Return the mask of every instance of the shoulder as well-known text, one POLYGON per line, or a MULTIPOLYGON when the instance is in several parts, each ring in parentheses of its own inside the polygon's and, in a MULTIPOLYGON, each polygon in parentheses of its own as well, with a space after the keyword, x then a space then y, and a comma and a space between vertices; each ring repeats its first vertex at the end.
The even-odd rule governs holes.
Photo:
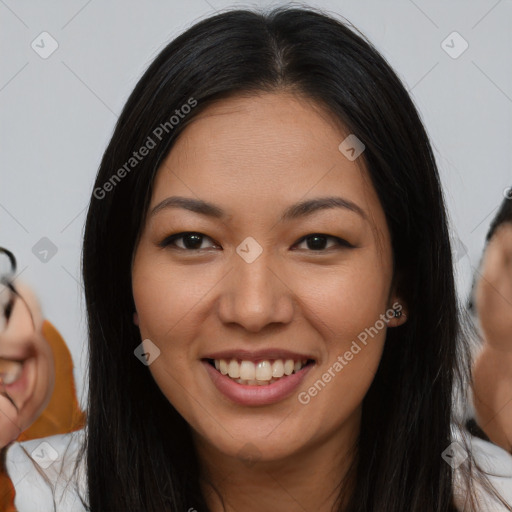
POLYGON ((57 435, 11 444, 6 453, 6 468, 15 488, 15 506, 19 512, 46 512, 54 509, 58 512, 86 512, 79 495, 86 498, 86 476, 84 460, 74 473, 78 453, 83 443, 85 435, 83 429, 70 433, 57 435))
MULTIPOLYGON (((461 496, 456 500, 458 508, 462 511, 462 499, 467 494, 461 472, 468 455, 465 448, 469 448, 474 461, 484 472, 490 482, 505 501, 512 507, 512 455, 499 446, 495 444, 465 432, 466 444, 460 433, 454 435, 452 446, 452 460, 451 464, 454 469, 454 483, 456 491, 461 496)), ((506 512, 510 510, 500 503, 489 497, 473 474, 474 482, 477 498, 483 510, 487 512, 506 512)))

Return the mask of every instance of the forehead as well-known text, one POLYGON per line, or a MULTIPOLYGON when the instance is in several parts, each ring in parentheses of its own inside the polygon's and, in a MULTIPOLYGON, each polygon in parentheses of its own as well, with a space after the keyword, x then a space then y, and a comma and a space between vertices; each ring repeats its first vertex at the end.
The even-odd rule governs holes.
POLYGON ((256 172, 267 175, 276 174, 287 169, 297 169, 296 176, 301 177, 299 170, 318 165, 319 160, 324 162, 340 156, 338 145, 345 136, 339 122, 324 109, 312 101, 290 93, 264 93, 254 96, 238 96, 220 101, 210 106, 193 119, 191 123, 180 136, 169 156, 166 163, 171 164, 185 163, 194 160, 202 159, 219 165, 219 172, 223 167, 230 171, 237 168, 239 177, 250 170, 250 175, 256 177, 256 172))
POLYGON ((208 107, 193 119, 181 134, 157 173, 151 207, 171 195, 186 195, 219 204, 229 213, 237 214, 248 209, 262 213, 282 211, 285 206, 304 199, 337 194, 359 204, 378 225, 385 221, 377 195, 370 181, 362 157, 351 162, 339 149, 339 145, 349 134, 338 120, 318 104, 291 93, 263 93, 255 96, 240 96, 222 100, 208 107))

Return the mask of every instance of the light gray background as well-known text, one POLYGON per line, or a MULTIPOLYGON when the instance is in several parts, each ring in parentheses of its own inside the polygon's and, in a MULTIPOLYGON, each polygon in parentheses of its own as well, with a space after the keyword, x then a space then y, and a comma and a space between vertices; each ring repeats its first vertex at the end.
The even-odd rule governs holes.
MULTIPOLYGON (((20 278, 32 285, 42 301, 45 316, 61 331, 73 355, 79 396, 84 404, 86 360, 86 330, 80 272, 81 241, 86 208, 96 172, 118 114, 141 74, 164 45, 195 22, 229 7, 262 7, 279 4, 275 2, 233 3, 221 0, 157 1, 114 0, 32 1, 0 0, 0 95, 1 131, 0 244, 14 251, 19 261, 20 278), (34 245, 45 236, 58 248, 56 254, 43 263, 33 252, 34 245), (40 33, 47 32, 58 42, 58 49, 45 60, 30 46, 38 44, 40 52, 49 50, 51 41, 40 33)), ((461 241, 457 255, 458 292, 462 300, 467 296, 474 269, 478 264, 489 223, 503 199, 504 190, 512 184, 512 56, 512 0, 437 0, 349 1, 333 0, 308 3, 345 16, 374 43, 405 83, 419 109, 434 146, 446 194, 455 239, 461 241), (441 44, 455 30, 470 46, 457 58, 450 57, 441 44)), ((452 46, 452 52, 462 49, 461 40, 449 38, 445 44, 452 46)))

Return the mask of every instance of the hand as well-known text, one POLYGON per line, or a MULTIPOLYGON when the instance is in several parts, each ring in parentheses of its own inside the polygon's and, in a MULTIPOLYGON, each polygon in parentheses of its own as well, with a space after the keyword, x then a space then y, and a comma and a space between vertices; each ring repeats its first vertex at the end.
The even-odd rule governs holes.
POLYGON ((55 380, 54 361, 52 350, 42 334, 43 321, 39 304, 34 294, 26 285, 16 283, 15 288, 19 294, 14 293, 4 285, 0 285, 0 435, 0 449, 11 443, 38 418, 48 403, 52 394, 55 380))

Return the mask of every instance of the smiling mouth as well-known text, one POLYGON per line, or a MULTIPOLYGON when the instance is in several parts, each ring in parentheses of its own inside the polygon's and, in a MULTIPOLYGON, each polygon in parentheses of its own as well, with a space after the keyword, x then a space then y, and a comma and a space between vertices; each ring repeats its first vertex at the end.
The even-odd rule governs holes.
POLYGON ((239 384, 246 385, 263 386, 272 384, 290 375, 297 373, 306 367, 315 364, 315 360, 311 359, 303 359, 299 360, 289 359, 267 359, 256 362, 247 360, 231 359, 204 359, 220 373, 231 379, 239 384))

